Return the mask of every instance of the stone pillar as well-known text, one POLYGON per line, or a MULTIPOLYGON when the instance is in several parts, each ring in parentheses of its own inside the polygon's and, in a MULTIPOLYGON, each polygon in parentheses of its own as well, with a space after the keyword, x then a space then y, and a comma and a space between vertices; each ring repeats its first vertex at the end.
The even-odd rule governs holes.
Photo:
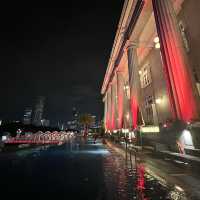
POLYGON ((124 128, 126 129, 130 129, 128 130, 132 129, 132 124, 131 120, 132 122, 131 117, 132 119, 131 115, 130 102, 130 88, 129 81, 125 82, 124 83, 124 110, 123 108, 124 112, 124 128))
POLYGON ((128 66, 129 76, 130 94, 130 106, 132 123, 132 127, 133 129, 137 128, 138 118, 139 100, 139 94, 138 90, 139 86, 139 75, 137 65, 138 65, 137 56, 137 50, 135 46, 133 46, 129 45, 127 50, 128 58, 128 66))
POLYGON ((115 95, 116 97, 115 90, 115 83, 113 82, 111 86, 111 124, 112 130, 115 130, 116 126, 115 125, 115 95))
POLYGON ((171 104, 172 112, 175 119, 177 118, 186 121, 197 118, 198 116, 196 99, 194 93, 194 86, 193 84, 191 70, 187 60, 186 52, 185 52, 181 38, 180 31, 177 24, 176 14, 175 13, 172 2, 171 0, 152 0, 157 30, 160 41, 162 59, 164 67, 167 82, 169 97, 171 104))
POLYGON ((118 119, 117 121, 118 117, 118 105, 117 90, 117 76, 115 73, 114 81, 115 79, 114 89, 115 97, 114 95, 115 101, 113 102, 115 102, 114 106, 115 114, 114 119, 115 117, 115 129, 118 129, 118 119))
POLYGON ((111 131, 111 110, 112 112, 111 105, 111 100, 112 102, 111 95, 111 88, 110 85, 107 91, 107 112, 106 116, 107 120, 107 126, 109 131, 111 131))
POLYGON ((117 97, 116 99, 117 95, 117 84, 116 77, 114 77, 113 80, 111 89, 112 103, 112 121, 111 119, 112 130, 116 130, 117 128, 117 97))
POLYGON ((104 104, 104 124, 105 130, 108 130, 107 121, 107 117, 108 107, 107 94, 108 93, 106 93, 103 100, 104 104))
POLYGON ((117 122, 118 126, 118 129, 122 129, 123 127, 123 123, 124 123, 123 119, 124 115, 124 81, 122 72, 117 72, 117 98, 118 106, 117 104, 118 108, 118 115, 117 119, 118 123, 117 122))

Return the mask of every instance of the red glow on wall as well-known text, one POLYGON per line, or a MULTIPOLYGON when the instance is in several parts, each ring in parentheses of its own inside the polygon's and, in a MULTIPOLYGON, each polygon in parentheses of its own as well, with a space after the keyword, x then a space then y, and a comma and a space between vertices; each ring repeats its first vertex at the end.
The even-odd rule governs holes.
POLYGON ((193 92, 192 82, 188 64, 184 56, 184 52, 181 41, 180 37, 174 16, 170 13, 173 13, 172 6, 168 5, 171 1, 161 1, 153 0, 153 4, 157 30, 160 39, 161 47, 161 52, 168 85, 168 91, 171 103, 176 114, 176 117, 186 122, 192 119, 197 119, 197 110, 196 101, 193 92))
POLYGON ((117 72, 117 112, 118 110, 117 123, 118 129, 122 129, 123 127, 123 123, 124 107, 124 83, 123 76, 122 72, 117 72))
POLYGON ((168 53, 169 57, 166 59, 169 59, 170 63, 170 64, 166 66, 171 73, 170 76, 171 84, 173 84, 173 93, 174 97, 176 94, 176 106, 180 108, 178 115, 179 118, 185 121, 187 121, 196 117, 196 109, 194 97, 192 90, 192 87, 191 80, 187 71, 187 66, 184 64, 183 59, 181 53, 178 48, 174 45, 172 45, 174 42, 177 43, 172 36, 168 36, 167 38, 168 42, 167 46, 169 49, 168 53))
POLYGON ((123 91, 121 91, 118 95, 118 129, 122 129, 123 127, 123 105, 124 101, 123 96, 123 91))
POLYGON ((132 120, 134 130, 136 127, 137 129, 137 123, 138 119, 137 121, 138 117, 138 103, 135 97, 133 95, 131 98, 131 106, 132 120))
POLYGON ((107 110, 106 117, 106 126, 107 130, 111 130, 111 128, 110 115, 108 111, 107 110))
POLYGON ((112 113, 111 122, 111 126, 112 130, 115 130, 115 105, 113 101, 112 106, 112 113))

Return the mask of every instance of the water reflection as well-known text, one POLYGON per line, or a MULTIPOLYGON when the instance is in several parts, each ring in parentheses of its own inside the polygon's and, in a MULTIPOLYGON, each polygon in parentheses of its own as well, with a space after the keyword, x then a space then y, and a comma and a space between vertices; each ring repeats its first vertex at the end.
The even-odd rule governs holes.
POLYGON ((140 164, 135 165, 134 159, 132 155, 127 154, 125 159, 121 156, 111 149, 108 150, 112 153, 105 157, 103 161, 104 175, 104 179, 106 184, 107 192, 107 199, 120 200, 130 200, 134 199, 143 200, 157 200, 163 199, 168 200, 166 199, 177 200, 185 200, 186 198, 184 192, 179 191, 175 188, 164 184, 158 180, 150 174, 146 172, 144 166, 140 164))
POLYGON ((42 197, 49 198, 51 199, 51 194, 65 196, 65 199, 100 200, 130 200, 137 199, 142 200, 173 199, 184 199, 184 194, 183 194, 175 188, 171 188, 159 181, 145 170, 143 164, 135 165, 135 156, 127 153, 126 160, 111 148, 105 148, 99 140, 94 144, 92 139, 86 141, 79 138, 75 138, 60 146, 43 146, 32 149, 22 150, 15 153, 0 157, 1 164, 0 167, 1 170, 6 172, 0 176, 3 184, 2 188, 4 188, 7 183, 8 187, 10 183, 15 184, 15 188, 18 193, 22 187, 31 194, 40 193, 42 197), (48 191, 47 197, 44 191, 48 191))

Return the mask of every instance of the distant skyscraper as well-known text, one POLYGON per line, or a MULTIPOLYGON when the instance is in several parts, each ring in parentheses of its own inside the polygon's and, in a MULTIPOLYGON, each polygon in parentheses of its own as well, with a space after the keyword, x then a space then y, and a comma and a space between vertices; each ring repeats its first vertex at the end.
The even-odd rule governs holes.
POLYGON ((96 126, 96 116, 95 115, 91 115, 91 116, 93 119, 93 121, 91 125, 91 128, 95 128, 96 126))
POLYGON ((41 125, 44 127, 49 127, 50 125, 50 120, 44 119, 41 120, 41 125))
POLYGON ((79 113, 75 107, 73 107, 72 112, 72 116, 73 114, 72 118, 74 119, 78 119, 79 113))
POLYGON ((45 97, 41 96, 40 95, 37 99, 34 112, 33 120, 33 124, 37 126, 41 126, 42 125, 42 121, 41 121, 43 118, 42 114, 43 116, 44 106, 45 97))
POLYGON ((32 110, 31 108, 25 108, 24 113, 23 119, 23 123, 29 125, 27 124, 31 124, 32 110))
POLYGON ((73 107, 72 110, 71 120, 68 121, 66 127, 66 128, 71 129, 73 129, 78 130, 80 128, 79 119, 79 113, 77 109, 75 108, 77 107, 73 107))

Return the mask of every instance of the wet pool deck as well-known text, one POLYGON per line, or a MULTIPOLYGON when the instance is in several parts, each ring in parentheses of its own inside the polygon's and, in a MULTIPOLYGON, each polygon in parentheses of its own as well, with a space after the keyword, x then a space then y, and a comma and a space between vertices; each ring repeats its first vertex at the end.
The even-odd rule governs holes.
MULTIPOLYGON (((182 163, 176 162, 178 163, 172 163, 171 160, 166 159, 154 155, 151 150, 146 149, 142 151, 140 147, 138 150, 137 148, 137 162, 139 163, 143 163, 145 167, 147 172, 148 172, 153 176, 160 180, 160 181, 169 185, 176 186, 179 188, 183 189, 184 191, 187 195, 188 199, 200 199, 200 174, 196 171, 192 170, 190 165, 186 165, 182 163)), ((111 142, 110 140, 107 140, 107 145, 112 148, 125 157, 126 157, 126 151, 125 146, 111 142)), ((133 159, 133 164, 135 163, 135 159, 133 159)), ((132 151, 132 154, 135 155, 134 151, 132 151)), ((197 162, 200 160, 194 160, 197 162)))
MULTIPOLYGON (((163 163, 156 166, 155 161, 149 158, 144 163, 146 170, 149 173, 156 171, 155 178, 146 174, 140 178, 135 167, 135 160, 133 155, 129 158, 124 149, 107 141, 107 145, 103 145, 99 139, 95 144, 91 138, 85 141, 80 138, 69 141, 65 144, 59 146, 52 145, 2 154, 0 154, 0 181, 1 194, 6 196, 6 200, 15 198, 26 199, 30 197, 37 199, 52 199, 89 200, 124 200, 143 199, 147 197, 152 200, 163 199, 172 199, 167 197, 172 194, 175 195, 173 190, 166 187, 162 183, 162 179, 157 181, 165 171, 162 167, 163 163), (137 187, 140 180, 145 182, 145 189, 140 191, 137 187), (157 170, 160 166, 160 172, 157 170)), ((141 163, 142 159, 138 156, 136 161, 141 163)))

